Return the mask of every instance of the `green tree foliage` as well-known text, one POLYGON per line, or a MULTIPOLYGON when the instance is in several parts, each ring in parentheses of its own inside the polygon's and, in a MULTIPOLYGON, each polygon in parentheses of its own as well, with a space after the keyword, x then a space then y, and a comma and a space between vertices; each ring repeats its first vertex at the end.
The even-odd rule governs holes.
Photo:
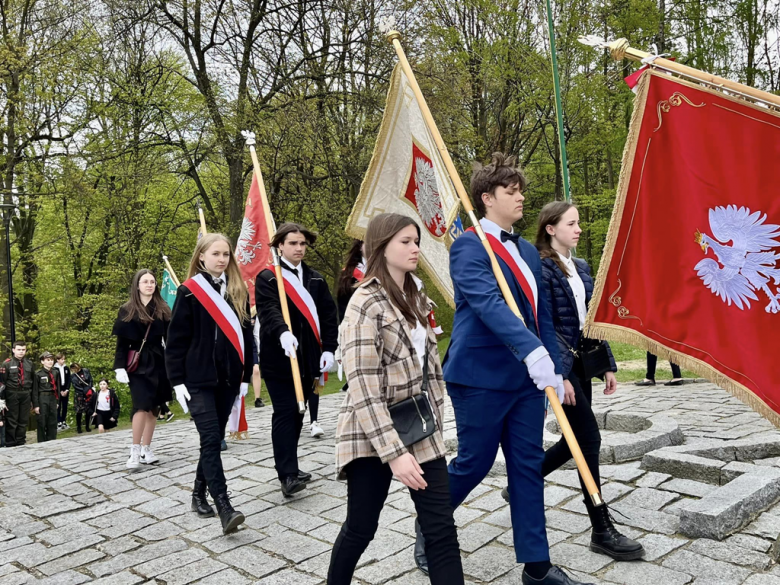
MULTIPOLYGON (((29 339, 34 350, 61 350, 90 367, 97 378, 110 372, 113 353, 111 326, 135 270, 147 267, 161 274, 164 253, 182 278, 196 239, 198 202, 204 206, 209 230, 238 236, 252 167, 240 131, 254 129, 276 224, 289 220, 307 224, 321 235, 308 260, 335 284, 349 240, 343 230, 372 153, 395 56, 377 24, 394 9, 377 0, 317 0, 300 4, 269 0, 0 0, 0 201, 19 206, 10 213, 12 256, 9 263, 0 245, 0 289, 4 290, 3 347, 10 340, 5 271, 13 272, 17 337, 29 339)), ((633 96, 621 79, 635 68, 577 43, 580 34, 628 38, 633 46, 673 53, 681 62, 776 92, 780 84, 777 19, 779 0, 558 0, 554 5, 572 189, 585 229, 579 252, 597 269, 614 201, 633 96)), ((548 201, 562 198, 555 130, 550 59, 543 4, 526 0, 427 0, 395 5, 394 15, 413 67, 464 183, 468 184, 472 161, 485 162, 495 150, 517 154, 529 178, 525 217, 518 227, 533 240, 538 209, 548 201)), ((430 285, 445 332, 451 327, 451 311, 430 285)))

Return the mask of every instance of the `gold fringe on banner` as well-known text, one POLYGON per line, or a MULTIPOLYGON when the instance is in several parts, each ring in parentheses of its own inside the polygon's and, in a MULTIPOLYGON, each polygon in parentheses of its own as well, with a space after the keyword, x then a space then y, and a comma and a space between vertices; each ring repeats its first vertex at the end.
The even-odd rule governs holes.
MULTIPOLYGON (((666 346, 633 329, 612 324, 594 322, 595 309, 588 312, 584 330, 586 336, 595 339, 625 343, 647 351, 661 358, 672 362, 709 380, 728 392, 775 425, 780 429, 780 415, 769 406, 750 389, 730 378, 706 362, 666 346)), ((645 109, 651 78, 656 75, 664 75, 649 71, 640 77, 628 135, 623 154, 623 160, 613 212, 590 306, 594 308, 600 306, 604 294, 607 274, 616 250, 616 243, 624 210, 645 109)))
POLYGON ((245 440, 250 438, 250 436, 247 429, 247 431, 230 432, 228 437, 232 440, 245 440))

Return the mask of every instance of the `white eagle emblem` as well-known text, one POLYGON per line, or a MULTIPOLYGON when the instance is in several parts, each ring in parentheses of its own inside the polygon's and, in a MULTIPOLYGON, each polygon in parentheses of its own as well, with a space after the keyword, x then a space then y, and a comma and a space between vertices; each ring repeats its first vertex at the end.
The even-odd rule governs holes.
POLYGON ((254 225, 248 218, 244 217, 242 224, 241 230, 236 247, 236 252, 237 258, 241 265, 245 266, 251 264, 255 259, 257 250, 262 248, 262 242, 252 243, 256 235, 256 230, 254 225))
POLYGON ((421 157, 416 157, 414 177, 416 184, 416 188, 414 194, 418 211, 423 221, 430 232, 439 237, 445 233, 447 228, 442 212, 442 206, 434 169, 430 162, 421 157))
POLYGON ((720 206, 709 210, 709 224, 715 239, 696 230, 695 242, 700 245, 705 255, 712 249, 717 259, 706 258, 696 264, 695 270, 706 286, 730 306, 734 303, 740 310, 751 309, 750 300, 758 301, 757 292, 761 291, 770 299, 764 310, 776 314, 780 311, 780 270, 777 266, 780 254, 772 250, 780 245, 780 225, 764 223, 768 216, 758 211, 751 213, 749 208, 730 205, 724 208, 720 206), (777 293, 771 291, 770 283, 777 288, 777 293))

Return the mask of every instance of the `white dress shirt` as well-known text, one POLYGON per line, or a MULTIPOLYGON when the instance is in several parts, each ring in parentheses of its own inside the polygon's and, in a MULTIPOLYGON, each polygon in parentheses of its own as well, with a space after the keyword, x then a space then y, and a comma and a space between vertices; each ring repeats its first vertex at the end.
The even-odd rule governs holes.
MULTIPOLYGON (((534 308, 538 310, 538 289, 536 281, 532 271, 520 254, 518 246, 512 240, 507 240, 506 242, 502 242, 503 246, 507 250, 514 260, 530 285, 533 295, 534 308)), ((501 232, 506 231, 490 220, 484 218, 479 221, 483 230, 496 238, 501 242, 501 232)))
POLYGON ((571 256, 570 251, 568 257, 563 255, 559 252, 557 252, 567 269, 568 273, 567 279, 573 292, 578 313, 580 330, 584 328, 587 310, 586 307, 586 294, 584 284, 578 273, 575 262, 571 256))
POLYGON ((101 411, 111 411, 110 398, 110 391, 106 390, 106 391, 101 390, 98 395, 98 400, 97 409, 101 411))
POLYGON ((417 353, 418 361, 421 367, 424 366, 426 342, 427 342, 427 332, 426 327, 422 325, 418 320, 416 326, 411 332, 412 342, 417 353))
MULTIPOLYGON (((538 286, 532 271, 520 254, 518 246, 512 241, 501 242, 501 232, 506 230, 504 230, 494 222, 485 218, 481 218, 480 223, 485 233, 493 236, 498 239, 509 253, 528 282, 533 295, 534 308, 538 310, 538 286)), ((530 366, 544 356, 549 354, 545 347, 542 345, 527 355, 523 360, 527 366, 530 366)))
MULTIPOLYGON (((298 265, 294 265, 286 259, 280 260, 288 267, 297 270, 297 277, 300 282, 303 283, 302 275, 303 269, 302 262, 299 262, 298 265)), ((296 276, 296 274, 290 271, 292 276, 296 276)))

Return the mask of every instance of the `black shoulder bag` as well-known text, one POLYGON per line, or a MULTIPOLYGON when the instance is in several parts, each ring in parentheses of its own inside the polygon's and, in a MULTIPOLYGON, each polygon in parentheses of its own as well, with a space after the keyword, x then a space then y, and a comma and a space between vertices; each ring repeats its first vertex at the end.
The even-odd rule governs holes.
POLYGON ((419 442, 433 434, 436 428, 436 419, 427 393, 428 383, 428 350, 426 341, 426 348, 424 360, 422 388, 421 393, 391 405, 388 408, 394 427, 403 443, 407 447, 419 442))
POLYGON ((578 351, 570 346, 559 332, 556 332, 557 336, 566 346, 575 358, 581 358, 583 368, 583 372, 586 379, 591 379, 595 377, 603 378, 604 374, 612 369, 606 345, 603 342, 587 338, 581 335, 578 345, 578 351))

